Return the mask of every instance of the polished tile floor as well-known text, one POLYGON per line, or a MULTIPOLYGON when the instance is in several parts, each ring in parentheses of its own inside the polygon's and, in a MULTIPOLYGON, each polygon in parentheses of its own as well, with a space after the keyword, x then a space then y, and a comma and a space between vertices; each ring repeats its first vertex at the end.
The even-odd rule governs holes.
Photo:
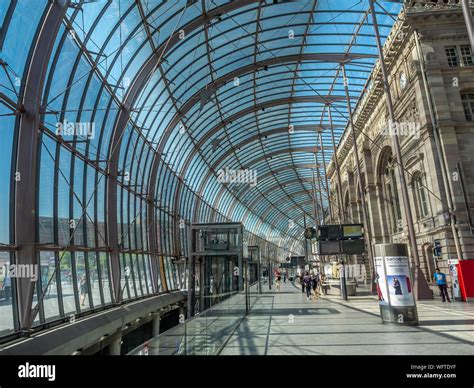
POLYGON ((417 303, 420 324, 416 327, 382 324, 379 315, 378 300, 371 295, 350 297, 350 301, 343 301, 337 296, 327 296, 308 300, 304 294, 292 284, 284 283, 280 292, 267 292, 262 295, 250 313, 239 326, 220 355, 474 355, 474 305, 461 302, 443 303, 437 300, 421 301, 417 303))

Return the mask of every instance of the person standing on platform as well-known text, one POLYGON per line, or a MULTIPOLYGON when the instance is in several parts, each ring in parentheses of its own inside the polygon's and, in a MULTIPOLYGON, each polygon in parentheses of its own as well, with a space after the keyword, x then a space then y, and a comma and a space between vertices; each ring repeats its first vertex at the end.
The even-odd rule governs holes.
POLYGON ((439 268, 436 268, 436 271, 434 275, 434 279, 436 282, 440 290, 440 294, 442 298, 442 302, 446 302, 446 298, 448 302, 451 302, 447 289, 446 276, 443 272, 441 272, 439 268))

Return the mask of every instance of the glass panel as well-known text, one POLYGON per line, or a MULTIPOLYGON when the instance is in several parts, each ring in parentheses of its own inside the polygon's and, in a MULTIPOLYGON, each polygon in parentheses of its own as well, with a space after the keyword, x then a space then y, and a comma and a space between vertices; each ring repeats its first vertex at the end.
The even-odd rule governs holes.
POLYGON ((8 274, 8 270, 11 261, 11 257, 9 252, 0 251, 0 336, 8 334, 13 331, 14 327, 13 312, 13 297, 12 292, 14 291, 12 279, 8 274))
POLYGON ((71 198, 70 174, 71 162, 71 153, 63 147, 60 147, 60 158, 58 166, 59 170, 61 171, 58 176, 58 189, 56 203, 57 201, 58 217, 58 243, 61 245, 69 245, 70 243, 70 225, 69 203, 71 198))
POLYGON ((151 261, 150 263, 151 257, 148 255, 144 255, 144 261, 147 275, 147 279, 148 289, 150 293, 153 293, 152 270, 151 272, 151 261))
POLYGON ((73 217, 74 221, 72 225, 71 232, 73 235, 72 245, 84 245, 84 232, 85 222, 88 218, 88 216, 85 212, 84 204, 85 202, 83 196, 84 175, 85 163, 78 158, 73 158, 73 166, 74 170, 71 174, 71 178, 73 181, 73 188, 74 192, 72 193, 73 217))
POLYGON ((446 47, 445 50, 449 67, 457 67, 458 65, 458 60, 457 51, 456 47, 452 46, 453 47, 446 47))
POLYGON ((111 287, 109 267, 109 259, 107 254, 103 252, 99 253, 99 262, 101 271, 102 279, 102 285, 104 298, 104 302, 105 304, 110 303, 112 302, 111 293, 111 287))
POLYGON ((60 264, 61 286, 63 302, 65 316, 76 313, 75 293, 77 292, 76 281, 78 281, 74 278, 72 269, 71 252, 60 252, 59 255, 60 264))
POLYGON ((423 180, 421 176, 416 180, 416 185, 417 189, 418 197, 420 212, 420 216, 425 218, 428 214, 428 207, 427 198, 425 190, 425 188, 423 185, 423 180))
MULTIPOLYGON (((35 282, 33 297, 32 307, 35 308, 37 305, 39 299, 38 296, 38 288, 39 282, 35 282)), ((35 316, 32 327, 39 325, 41 320, 40 312, 38 312, 35 316)))
POLYGON ((94 308, 102 305, 99 286, 100 285, 98 275, 98 271, 96 258, 96 254, 91 252, 86 254, 88 258, 89 272, 91 288, 93 303, 94 308))
POLYGON ((33 40, 47 2, 39 2, 32 7, 30 0, 18 0, 14 3, 13 1, 0 1, 0 13, 10 6, 16 3, 14 11, 7 26, 6 19, 2 25, 2 28, 7 28, 5 38, 3 44, 0 48, 0 58, 7 63, 9 68, 8 73, 13 82, 12 86, 3 67, 0 67, 0 92, 4 93, 10 98, 16 101, 16 93, 19 92, 26 62, 32 45, 33 40))
POLYGON ((80 309, 82 310, 86 310, 92 307, 90 304, 90 285, 88 277, 85 259, 85 254, 82 252, 75 252, 76 264, 76 273, 78 284, 79 299, 80 309))
MULTIPOLYGON (((10 219, 10 204, 9 200, 10 196, 12 149, 13 145, 14 123, 15 123, 14 116, 5 116, 1 118, 0 133, 1 138, 0 145, 0 183, 0 205, 0 243, 8 244, 10 241, 9 224, 8 220, 10 219)), ((0 115, 13 113, 0 104, 0 115)))
POLYGON ((137 296, 142 296, 143 294, 143 277, 142 279, 143 274, 143 270, 142 265, 140 262, 140 255, 134 254, 131 255, 131 260, 133 260, 132 266, 134 274, 137 296))
POLYGON ((165 257, 165 262, 167 270, 167 276, 168 286, 169 290, 173 290, 176 289, 176 282, 175 275, 174 266, 172 262, 172 258, 170 257, 165 257))
POLYGON ((134 288, 133 287, 130 283, 131 270, 126 259, 126 254, 121 254, 121 288, 122 298, 123 300, 130 299, 130 288, 134 288))
POLYGON ((39 187, 38 193, 39 197, 38 211, 39 215, 38 224, 39 242, 51 244, 55 241, 54 233, 53 216, 55 168, 55 155, 56 143, 49 136, 43 135, 42 140, 40 162, 39 187))
POLYGON ((56 267, 56 260, 54 252, 40 252, 40 269, 41 277, 40 277, 42 292, 45 292, 43 299, 43 305, 45 320, 48 321, 59 317, 59 311, 58 294, 55 269, 56 267))
POLYGON ((125 258, 126 266, 128 267, 128 271, 126 267, 126 271, 128 274, 128 281, 130 293, 130 298, 134 298, 137 296, 135 279, 136 279, 134 271, 133 264, 130 257, 130 254, 124 254, 125 258))
POLYGON ((471 51, 471 47, 467 45, 463 46, 461 46, 461 53, 464 67, 465 66, 472 66, 473 64, 473 60, 471 51))

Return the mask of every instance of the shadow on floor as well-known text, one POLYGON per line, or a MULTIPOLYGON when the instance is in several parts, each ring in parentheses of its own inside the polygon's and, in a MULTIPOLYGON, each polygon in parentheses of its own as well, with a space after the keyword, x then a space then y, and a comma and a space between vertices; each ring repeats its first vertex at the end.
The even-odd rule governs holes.
POLYGON ((298 316, 303 315, 320 315, 341 314, 337 309, 329 308, 284 308, 262 309, 257 308, 251 310, 251 315, 267 315, 276 316, 280 315, 285 316, 283 315, 297 314, 298 316))
POLYGON ((474 323, 474 319, 466 319, 468 320, 460 319, 457 319, 453 320, 422 320, 419 322, 420 326, 436 326, 455 325, 473 325, 474 323))

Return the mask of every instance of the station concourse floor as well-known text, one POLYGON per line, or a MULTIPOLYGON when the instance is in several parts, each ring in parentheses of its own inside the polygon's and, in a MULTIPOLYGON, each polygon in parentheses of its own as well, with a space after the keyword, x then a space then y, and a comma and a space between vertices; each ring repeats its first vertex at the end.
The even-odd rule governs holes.
POLYGON ((394 324, 382 324, 379 314, 378 299, 371 295, 349 297, 349 301, 344 301, 338 296, 325 296, 307 301, 306 293, 302 293, 299 285, 294 285, 290 282, 283 283, 280 291, 266 289, 247 316, 238 327, 220 354, 225 355, 474 355, 474 305, 462 302, 442 303, 435 293, 435 300, 417 301, 419 320, 419 326, 401 326, 394 324))

